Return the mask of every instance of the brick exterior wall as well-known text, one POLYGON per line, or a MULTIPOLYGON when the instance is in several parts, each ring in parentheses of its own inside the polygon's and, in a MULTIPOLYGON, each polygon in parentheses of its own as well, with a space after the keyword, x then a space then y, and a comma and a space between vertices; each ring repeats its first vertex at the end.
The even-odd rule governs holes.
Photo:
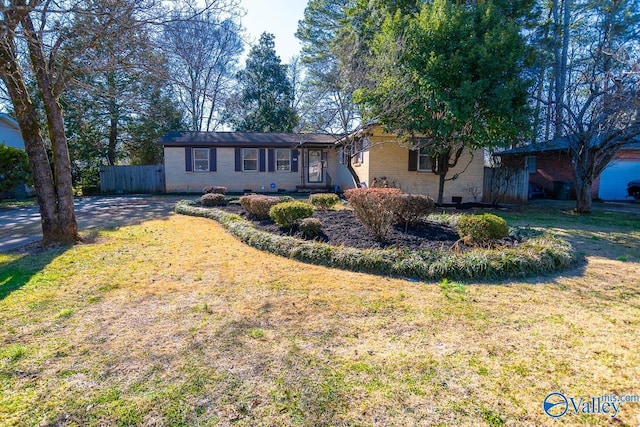
MULTIPOLYGON (((416 194, 424 194, 437 199, 439 177, 430 172, 418 171, 409 171, 409 150, 398 143, 394 135, 384 134, 381 127, 373 127, 370 137, 370 149, 365 154, 363 164, 359 166, 353 165, 361 180, 370 186, 373 177, 378 178, 386 177, 388 181, 405 192, 416 194)), ((472 191, 476 193, 477 201, 481 201, 482 197, 484 170, 484 150, 475 150, 472 156, 470 151, 465 151, 459 160, 458 165, 449 172, 447 178, 459 173, 458 179, 445 182, 443 200, 446 204, 452 202, 452 197, 460 197, 463 202, 474 202, 472 191)))
MULTIPOLYGON (((235 172, 235 152, 233 147, 217 147, 217 167, 215 172, 187 172, 185 165, 185 147, 164 147, 166 191, 170 193, 175 192, 200 193, 204 187, 212 185, 225 186, 231 192, 241 192, 247 189, 259 192, 275 192, 279 190, 294 191, 302 184, 304 169, 303 155, 299 155, 298 159, 299 165, 298 172, 235 172), (275 183, 275 188, 271 189, 271 183, 275 183)), ((337 158, 335 149, 328 149, 326 175, 335 178, 337 158)), ((321 186, 327 186, 326 180, 321 186)))
MULTIPOLYGON (((530 175, 530 182, 542 186, 550 198, 554 197, 554 185, 553 181, 575 181, 570 155, 565 151, 552 151, 550 152, 535 153, 537 168, 536 173, 530 175)), ((515 155, 503 156, 502 163, 507 167, 519 169, 526 167, 526 159, 527 155, 521 154, 515 155)), ((622 149, 615 157, 616 160, 640 160, 640 150, 626 149, 622 149)), ((591 191, 593 199, 599 196, 600 176, 594 180, 591 191)), ((571 193, 570 197, 575 199, 575 187, 571 193)))

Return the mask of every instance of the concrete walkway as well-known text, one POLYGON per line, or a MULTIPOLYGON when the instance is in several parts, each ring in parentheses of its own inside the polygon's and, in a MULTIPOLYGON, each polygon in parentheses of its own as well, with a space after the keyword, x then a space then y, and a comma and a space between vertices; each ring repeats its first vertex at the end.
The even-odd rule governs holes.
MULTIPOLYGON (((194 198, 196 196, 142 196, 117 196, 113 197, 103 196, 80 198, 75 201, 76 218, 81 232, 93 229, 111 228, 140 223, 147 220, 165 218, 171 215, 176 202, 183 199, 194 198)), ((29 243, 41 240, 42 236, 39 208, 35 207, 11 209, 0 209, 0 252, 7 252, 29 243)))

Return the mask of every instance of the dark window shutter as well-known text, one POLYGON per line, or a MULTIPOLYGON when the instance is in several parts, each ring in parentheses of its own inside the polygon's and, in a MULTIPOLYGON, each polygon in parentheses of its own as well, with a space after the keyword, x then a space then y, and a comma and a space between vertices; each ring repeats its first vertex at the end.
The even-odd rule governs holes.
POLYGON ((298 151, 297 149, 293 149, 291 152, 291 172, 298 172, 298 162, 299 164, 298 157, 298 151))
POLYGON ((185 170, 190 173, 193 169, 192 152, 192 148, 190 147, 185 147, 185 170))
POLYGON ((275 165, 276 161, 275 156, 275 150, 273 149, 268 149, 268 172, 274 172, 275 170, 275 165))
POLYGON ((235 148, 235 171, 238 172, 238 171, 242 171, 242 153, 241 148, 235 148))
POLYGON ((408 171, 417 171, 418 169, 418 151, 416 150, 409 150, 409 154, 408 159, 409 159, 408 166, 408 171))
POLYGON ((214 173, 217 169, 217 152, 216 148, 210 148, 210 154, 209 159, 210 171, 214 173))
POLYGON ((259 171, 261 172, 265 172, 266 170, 266 158, 265 160, 266 154, 266 150, 264 149, 259 149, 259 171))

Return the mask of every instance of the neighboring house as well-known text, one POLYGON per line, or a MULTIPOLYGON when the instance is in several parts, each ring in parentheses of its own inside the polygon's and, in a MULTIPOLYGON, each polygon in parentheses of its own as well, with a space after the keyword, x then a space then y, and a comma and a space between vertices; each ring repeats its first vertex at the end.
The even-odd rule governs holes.
POLYGON ((23 141, 18 122, 5 113, 0 113, 0 143, 4 142, 6 146, 22 149, 25 149, 24 141, 23 141))
MULTIPOLYGON (((18 122, 8 115, 4 113, 0 113, 0 143, 4 143, 6 146, 25 150, 24 140, 23 140, 18 122)), ((22 184, 17 186, 11 191, 4 195, 5 197, 22 199, 34 194, 33 189, 25 184, 22 184)))
MULTIPOLYGON (((539 145, 532 145, 515 148, 496 153, 502 160, 502 166, 519 169, 523 168, 528 170, 530 183, 543 187, 547 196, 563 199, 575 197, 574 178, 571 156, 569 152, 569 141, 567 137, 555 139, 539 145)), ((592 188, 592 197, 604 200, 624 200, 627 196, 626 187, 628 182, 640 178, 640 142, 635 142, 622 148, 611 162, 594 182, 592 188)))
MULTIPOLYGON (((365 128, 342 139, 338 145, 342 151, 338 157, 345 164, 351 157, 351 163, 359 181, 369 187, 379 186, 382 181, 399 188, 405 193, 424 194, 436 199, 438 194, 439 177, 432 172, 431 158, 425 150, 410 150, 397 140, 396 135, 385 133, 382 126, 376 125, 365 128), (345 146, 349 152, 344 153, 345 146)), ((448 172, 447 179, 459 174, 456 180, 445 181, 443 199, 443 203, 479 202, 483 199, 484 157, 484 150, 465 150, 458 161, 457 165, 448 172)))
MULTIPOLYGON (((331 191, 353 188, 357 185, 346 164, 350 161, 359 182, 369 187, 384 180, 408 193, 426 194, 436 199, 438 188, 438 177, 431 172, 429 156, 403 147, 393 135, 383 133, 381 126, 374 126, 354 133, 346 137, 324 134, 297 134, 229 132, 172 132, 165 135, 159 142, 164 148, 166 192, 201 192, 204 187, 214 185, 227 187, 230 192, 331 191)), ((449 177, 460 172, 458 179, 445 182, 445 202, 458 201, 480 201, 482 197, 484 162, 483 150, 479 150, 472 153, 464 153, 457 166, 449 173, 449 177)))

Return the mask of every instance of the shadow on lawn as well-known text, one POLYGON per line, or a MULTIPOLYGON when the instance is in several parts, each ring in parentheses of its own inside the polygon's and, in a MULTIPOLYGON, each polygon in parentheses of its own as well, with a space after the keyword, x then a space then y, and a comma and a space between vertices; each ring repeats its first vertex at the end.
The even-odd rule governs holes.
POLYGON ((68 250, 70 247, 60 247, 49 249, 39 249, 26 253, 19 258, 5 263, 0 263, 0 302, 7 297, 13 292, 20 289, 31 280, 31 278, 40 272, 50 263, 56 258, 68 250))

